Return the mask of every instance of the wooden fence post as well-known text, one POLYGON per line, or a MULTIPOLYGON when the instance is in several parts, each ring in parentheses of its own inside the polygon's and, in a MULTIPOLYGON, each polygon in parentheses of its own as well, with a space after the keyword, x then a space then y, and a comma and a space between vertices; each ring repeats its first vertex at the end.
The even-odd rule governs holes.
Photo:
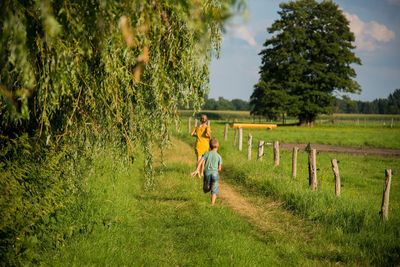
POLYGON ((381 219, 384 220, 388 220, 389 206, 389 199, 391 182, 392 174, 392 170, 390 169, 386 169, 385 172, 385 182, 382 200, 381 213, 380 211, 381 219))
POLYGON ((332 159, 331 161, 332 167, 333 173, 334 171, 335 183, 335 194, 336 196, 340 196, 341 190, 341 185, 339 169, 337 160, 336 159, 332 159))
POLYGON ((209 127, 211 125, 211 121, 209 120, 207 120, 207 126, 209 127))
POLYGON ((189 117, 188 120, 188 129, 190 135, 192 131, 191 122, 192 117, 189 117))
POLYGON ((280 156, 279 145, 279 141, 275 141, 274 144, 273 148, 274 154, 274 164, 275 166, 279 166, 280 162, 280 156))
POLYGON ((238 133, 238 129, 236 127, 234 130, 234 145, 236 148, 237 142, 238 136, 237 138, 238 133))
POLYGON ((250 133, 248 136, 248 143, 247 158, 249 160, 251 160, 252 144, 252 136, 250 133))
POLYGON ((224 135, 224 140, 227 141, 228 135, 228 130, 229 124, 227 123, 225 124, 224 135))
POLYGON ((389 127, 393 128, 394 123, 394 119, 392 117, 391 120, 391 126, 389 127))
POLYGON ((239 128, 239 151, 242 151, 243 137, 243 129, 241 128, 239 128))
POLYGON ((292 177, 295 178, 296 178, 297 174, 297 161, 298 147, 293 147, 292 160, 292 177))
POLYGON ((258 154, 257 158, 258 160, 262 160, 262 158, 264 154, 264 141, 260 140, 258 146, 258 154))
POLYGON ((308 160, 309 178, 309 185, 314 192, 317 188, 317 179, 316 160, 316 149, 311 149, 311 150, 309 153, 308 160))
POLYGON ((195 127, 199 126, 198 125, 198 121, 199 120, 195 119, 195 127))

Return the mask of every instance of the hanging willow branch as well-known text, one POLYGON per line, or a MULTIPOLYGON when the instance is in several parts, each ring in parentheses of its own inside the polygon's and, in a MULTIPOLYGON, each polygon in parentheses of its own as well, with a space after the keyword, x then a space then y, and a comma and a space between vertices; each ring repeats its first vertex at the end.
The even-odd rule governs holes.
MULTIPOLYGON (((140 145, 145 155, 145 168, 151 177, 152 153, 152 144, 167 145, 171 121, 177 121, 178 107, 192 105, 196 110, 201 106, 208 87, 208 65, 213 51, 219 48, 221 39, 220 32, 224 20, 229 17, 231 5, 237 2, 233 0, 196 0, 178 1, 173 4, 164 0, 143 1, 139 0, 123 1, 66 1, 39 0, 22 2, 14 0, 4 0, 0 5, 1 12, 0 25, 0 134, 12 138, 27 133, 36 138, 61 145, 66 138, 77 138, 83 128, 87 133, 92 126, 94 132, 119 130, 116 137, 125 140, 128 153, 133 153, 133 147, 140 145)), ((148 182, 150 188, 153 183, 148 182)))

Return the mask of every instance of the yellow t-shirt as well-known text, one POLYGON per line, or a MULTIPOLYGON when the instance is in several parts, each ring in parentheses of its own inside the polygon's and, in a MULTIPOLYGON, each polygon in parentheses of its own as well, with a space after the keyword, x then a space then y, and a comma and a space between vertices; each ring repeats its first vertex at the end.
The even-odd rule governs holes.
MULTIPOLYGON (((197 137, 195 145, 195 148, 196 156, 200 156, 209 151, 210 147, 210 137, 206 136, 206 131, 209 126, 204 127, 200 127, 200 126, 195 128, 195 132, 197 137)), ((211 127, 210 129, 210 134, 211 132, 211 127)))

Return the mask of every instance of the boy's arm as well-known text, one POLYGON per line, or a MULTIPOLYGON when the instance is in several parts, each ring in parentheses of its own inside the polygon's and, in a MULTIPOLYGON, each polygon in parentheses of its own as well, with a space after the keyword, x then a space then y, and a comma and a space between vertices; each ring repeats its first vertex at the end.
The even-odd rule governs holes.
POLYGON ((197 167, 195 171, 191 173, 191 176, 193 176, 197 175, 200 171, 200 168, 203 164, 204 166, 204 160, 202 157, 197 165, 197 167))
POLYGON ((222 164, 219 164, 218 167, 218 168, 219 173, 222 169, 222 164))

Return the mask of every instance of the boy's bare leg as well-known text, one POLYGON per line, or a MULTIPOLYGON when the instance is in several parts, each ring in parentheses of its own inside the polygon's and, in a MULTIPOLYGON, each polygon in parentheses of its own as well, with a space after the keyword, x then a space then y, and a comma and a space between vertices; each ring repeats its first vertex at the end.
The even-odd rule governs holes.
POLYGON ((217 197, 217 195, 215 194, 211 194, 211 205, 214 205, 216 201, 217 197))

